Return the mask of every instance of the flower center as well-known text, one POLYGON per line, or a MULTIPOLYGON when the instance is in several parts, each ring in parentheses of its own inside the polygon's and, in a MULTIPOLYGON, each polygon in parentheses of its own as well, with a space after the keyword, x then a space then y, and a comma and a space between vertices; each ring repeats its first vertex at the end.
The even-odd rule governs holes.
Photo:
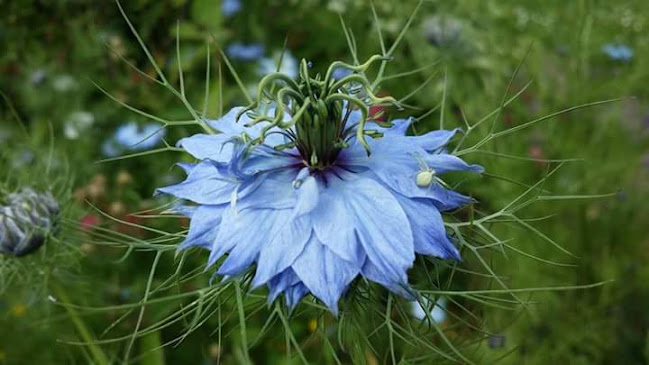
MULTIPOLYGON (((313 170, 322 170, 334 164, 341 150, 349 146, 352 139, 356 138, 370 155, 370 150, 365 137, 378 138, 383 135, 378 131, 365 128, 371 106, 397 104, 393 97, 376 97, 372 91, 373 87, 364 73, 374 62, 385 59, 380 56, 373 56, 363 64, 354 66, 338 61, 331 64, 323 78, 319 73, 314 78, 309 75, 310 64, 305 60, 301 60, 299 76, 295 80, 282 73, 273 73, 266 76, 260 82, 257 100, 240 112, 239 117, 247 112, 252 119, 248 127, 262 122, 269 123, 261 129, 260 136, 250 142, 251 146, 262 144, 269 133, 282 133, 289 142, 273 147, 278 150, 297 148, 304 163, 313 170), (338 68, 350 69, 352 73, 338 79, 333 78, 334 71, 338 68), (361 114, 360 120, 351 116, 356 110, 361 114), (259 106, 270 106, 270 113, 266 107, 264 112, 259 112, 259 106)), ((374 120, 379 125, 385 127, 391 126, 390 121, 374 120)))

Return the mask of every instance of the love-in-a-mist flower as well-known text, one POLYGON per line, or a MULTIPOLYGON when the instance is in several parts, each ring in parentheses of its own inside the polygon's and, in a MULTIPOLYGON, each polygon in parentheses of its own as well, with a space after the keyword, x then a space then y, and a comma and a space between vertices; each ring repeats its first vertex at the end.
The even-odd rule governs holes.
POLYGON ((265 51, 265 47, 261 44, 257 43, 249 44, 245 44, 237 42, 230 44, 226 49, 227 56, 233 59, 244 61, 250 61, 259 59, 263 56, 265 51))
POLYGON ((113 137, 105 141, 102 145, 102 152, 105 156, 112 157, 116 156, 126 151, 137 151, 149 149, 154 147, 162 141, 167 131, 156 123, 148 123, 141 126, 132 121, 118 127, 113 137))
POLYGON ((221 11, 223 15, 227 18, 234 16, 235 14, 239 12, 242 8, 241 0, 223 0, 221 3, 221 11))
POLYGON ((273 57, 266 57, 259 60, 257 72, 260 76, 265 76, 269 74, 277 72, 285 74, 292 78, 296 78, 298 75, 299 63, 289 50, 284 52, 276 52, 273 57), (277 68, 281 59, 281 65, 279 65, 279 72, 277 68))
POLYGON ((634 54, 634 50, 628 46, 624 44, 618 43, 607 43, 602 47, 602 51, 610 58, 615 61, 619 61, 626 62, 631 60, 634 54))
POLYGON ((482 171, 481 167, 468 164, 446 151, 445 147, 458 130, 437 130, 418 136, 405 135, 412 119, 380 122, 369 120, 369 105, 397 103, 392 97, 377 98, 363 72, 373 63, 383 58, 374 55, 365 65, 353 66, 335 61, 324 76, 310 77, 306 61, 302 60, 297 80, 277 72, 266 76, 260 83, 257 102, 247 108, 235 107, 221 119, 207 121, 220 134, 199 134, 180 140, 178 144, 198 160, 196 164, 180 164, 189 176, 182 183, 158 189, 162 192, 190 202, 178 210, 190 217, 190 229, 181 249, 196 246, 210 250, 208 267, 221 262, 216 273, 228 277, 239 275, 255 267, 252 289, 267 285, 271 302, 283 293, 289 307, 293 307, 309 292, 336 314, 338 301, 355 278, 363 277, 405 297, 414 298, 407 276, 417 254, 460 260, 459 252, 447 235, 440 212, 457 208, 473 200, 449 189, 440 178, 443 173, 455 170, 482 171), (331 77, 335 67, 346 67, 355 72, 336 81, 331 77))

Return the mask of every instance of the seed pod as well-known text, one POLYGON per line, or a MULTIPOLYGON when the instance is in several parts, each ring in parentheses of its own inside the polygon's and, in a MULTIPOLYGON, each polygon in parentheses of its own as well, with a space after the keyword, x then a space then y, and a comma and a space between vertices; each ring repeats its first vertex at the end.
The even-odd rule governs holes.
POLYGON ((60 207, 58 203, 50 193, 38 193, 30 188, 23 188, 20 192, 9 194, 6 200, 8 204, 0 207, 0 252, 17 257, 25 256, 37 250, 45 242, 45 238, 52 232, 55 226, 55 221, 60 211, 60 207))

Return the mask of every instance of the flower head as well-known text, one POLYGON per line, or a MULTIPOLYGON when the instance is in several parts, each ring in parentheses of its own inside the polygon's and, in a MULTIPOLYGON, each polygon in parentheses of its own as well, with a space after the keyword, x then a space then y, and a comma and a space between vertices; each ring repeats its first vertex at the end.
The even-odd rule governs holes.
POLYGON ((410 302, 411 311, 413 316, 417 319, 421 321, 426 321, 430 317, 436 323, 441 323, 445 321, 447 317, 447 298, 442 297, 433 303, 429 300, 422 296, 421 301, 414 300, 410 302), (431 304, 434 304, 431 309, 431 304))
POLYGON ((222 14, 226 17, 231 17, 240 11, 242 7, 241 0, 223 0, 221 3, 221 10, 222 14))
POLYGON ((60 210, 59 204, 50 193, 38 193, 30 188, 25 188, 18 192, 7 195, 7 206, 0 206, 0 253, 21 257, 36 251, 44 242, 47 235, 52 229, 60 210))
POLYGON ((609 43, 602 46, 602 51, 614 61, 618 61, 627 62, 631 60, 634 54, 633 49, 628 46, 624 44, 614 43, 609 43))
POLYGON ((459 19, 449 16, 443 16, 435 15, 426 19, 423 24, 423 33, 427 40, 433 45, 440 48, 447 47, 457 44, 460 40, 462 32, 462 23, 459 19))
POLYGON ((106 140, 102 146, 102 152, 107 156, 111 157, 119 155, 122 151, 137 151, 149 149, 157 145, 165 137, 165 130, 155 123, 149 123, 141 127, 135 122, 129 122, 118 127, 114 135, 111 139, 106 140))
POLYGON ((282 54, 280 53, 276 53, 275 57, 268 57, 260 59, 258 63, 258 69, 257 71, 260 76, 265 76, 272 73, 279 72, 287 75, 291 78, 296 78, 298 75, 298 65, 299 63, 296 58, 292 55, 290 51, 286 51, 282 54), (281 57, 281 64, 278 72, 277 70, 278 62, 280 61, 281 57))
POLYGON ((280 73, 269 74, 260 82, 258 102, 245 108, 237 107, 218 120, 207 121, 220 134, 199 134, 180 140, 178 144, 198 160, 196 164, 180 164, 188 175, 186 181, 157 190, 194 203, 181 208, 180 212, 190 217, 190 229, 180 249, 196 246, 211 250, 207 266, 212 266, 227 254, 217 270, 218 274, 229 277, 241 274, 256 264, 252 287, 268 286, 270 302, 283 294, 289 307, 293 307, 309 293, 325 303, 332 312, 337 313, 339 299, 354 279, 361 276, 405 297, 414 298, 406 276, 417 254, 460 260, 459 252, 447 235, 440 212, 457 208, 473 200, 449 189, 439 177, 446 172, 456 170, 482 171, 481 167, 469 164, 445 151, 445 147, 458 130, 438 130, 419 136, 406 136, 412 118, 385 122, 369 120, 369 105, 396 103, 392 97, 376 98, 362 72, 381 57, 376 56, 358 67, 335 62, 324 76, 309 77, 307 64, 303 59, 297 80, 280 73), (356 72, 336 81, 330 76, 335 67, 346 67, 356 72), (275 91, 273 99, 267 99, 271 87, 275 91))
POLYGON ((262 57, 264 53, 265 49, 263 45, 258 43, 250 44, 236 43, 232 43, 226 48, 226 52, 227 56, 233 59, 245 61, 249 61, 256 60, 262 57))

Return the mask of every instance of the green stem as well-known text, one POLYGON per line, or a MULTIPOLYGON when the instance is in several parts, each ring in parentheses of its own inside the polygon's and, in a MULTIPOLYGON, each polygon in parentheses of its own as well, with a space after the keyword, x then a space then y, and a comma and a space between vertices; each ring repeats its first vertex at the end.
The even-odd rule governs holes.
POLYGON ((51 287, 59 301, 63 304, 79 334, 84 341, 88 344, 89 350, 95 364, 109 364, 107 357, 98 345, 94 343, 94 339, 90 331, 86 326, 74 308, 70 305, 70 301, 64 289, 59 284, 52 280, 51 287))

